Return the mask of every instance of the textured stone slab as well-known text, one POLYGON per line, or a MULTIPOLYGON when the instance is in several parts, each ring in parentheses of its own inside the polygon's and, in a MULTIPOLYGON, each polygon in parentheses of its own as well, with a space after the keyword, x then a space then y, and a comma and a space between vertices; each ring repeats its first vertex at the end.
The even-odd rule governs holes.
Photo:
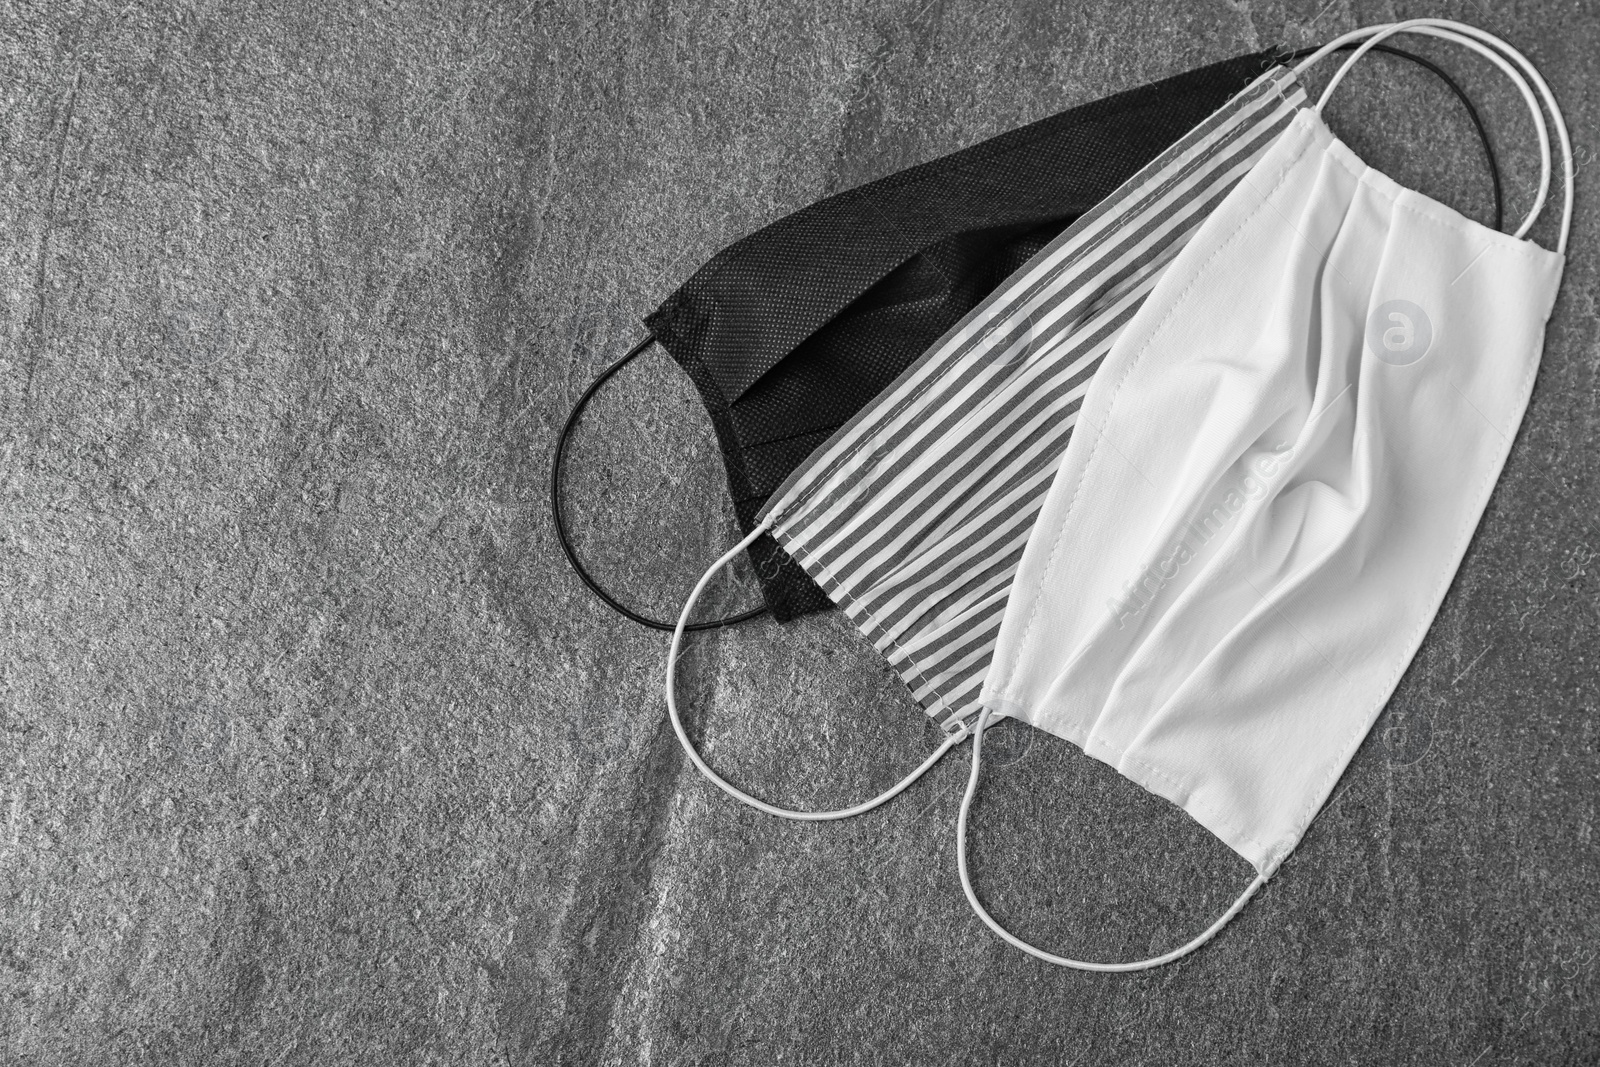
MULTIPOLYGON (((1478 537, 1416 663, 1297 854, 1215 945, 1176 966, 1131 978, 1059 973, 1003 947, 968 912, 955 877, 952 829, 965 767, 952 759, 885 811, 841 826, 792 826, 743 810, 710 789, 680 757, 658 696, 666 640, 610 615, 565 568, 544 510, 551 436, 584 383, 638 335, 637 319, 721 244, 813 199, 1085 100, 1272 42, 1307 43, 1394 13, 1386 5, 845 2, 596 5, 569 0, 493 5, 120 4, 1 7, 0 472, 0 1061, 19 1064, 650 1063, 1588 1063, 1600 1058, 1600 723, 1600 418, 1594 298, 1600 220, 1585 167, 1569 266, 1530 414, 1478 537)), ((999 916, 1035 941, 1095 957, 1128 958, 1170 946, 1203 926, 1246 882, 1246 867, 1184 816, 1061 743, 1005 725, 975 818, 981 889, 999 916)), ((847 622, 833 614, 780 629, 767 621, 694 643, 684 681, 710 760, 751 789, 792 804, 838 804, 887 785, 935 744, 916 707, 847 622)), ((686 381, 657 353, 617 378, 580 429, 571 467, 576 535, 597 570, 638 603, 666 613, 733 534, 709 431, 686 381)), ((1342 89, 1329 120, 1357 151, 1400 180, 1485 220, 1490 188, 1466 118, 1427 75, 1376 59, 1342 89)), ((1584 161, 1595 155, 1600 14, 1582 4, 1445 5, 1505 35, 1537 60, 1564 104, 1584 161)), ((1496 134, 1515 218, 1528 203, 1538 161, 1518 99, 1477 59, 1422 46, 1464 76, 1496 134)), ((736 579, 714 597, 726 609, 752 596, 736 579)))

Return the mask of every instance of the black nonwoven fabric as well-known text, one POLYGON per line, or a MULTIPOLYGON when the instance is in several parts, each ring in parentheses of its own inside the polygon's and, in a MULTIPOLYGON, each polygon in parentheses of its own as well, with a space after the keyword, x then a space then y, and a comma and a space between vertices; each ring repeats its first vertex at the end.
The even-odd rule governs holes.
MULTIPOLYGON (((714 423, 739 523, 747 534, 766 499, 797 466, 995 288, 1080 216, 1260 75, 1277 57, 1271 50, 1230 59, 1071 109, 951 154, 824 199, 745 237, 716 255, 645 319, 645 326, 692 379, 714 423)), ((778 621, 829 608, 831 601, 771 537, 761 537, 749 549, 767 606, 778 621)))

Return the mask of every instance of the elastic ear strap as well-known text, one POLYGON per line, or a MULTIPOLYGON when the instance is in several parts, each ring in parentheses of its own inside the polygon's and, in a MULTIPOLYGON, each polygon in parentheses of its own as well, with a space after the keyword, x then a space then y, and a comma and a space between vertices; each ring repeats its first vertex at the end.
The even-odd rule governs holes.
POLYGON ((1526 234, 1538 217, 1548 196, 1551 170, 1549 136, 1542 112, 1530 86, 1517 70, 1511 66, 1501 54, 1480 41, 1434 26, 1432 20, 1411 20, 1407 22, 1390 24, 1378 30, 1349 56, 1331 78, 1314 109, 1320 113, 1339 84, 1357 62, 1379 42, 1398 33, 1408 31, 1441 38, 1466 47, 1489 59, 1514 83, 1522 94, 1536 125, 1541 158, 1540 182, 1534 204, 1514 236, 1520 238, 1526 234))
POLYGON ((1450 20, 1436 19, 1417 19, 1368 27, 1345 34, 1325 45, 1295 68, 1298 74, 1339 47, 1353 40, 1366 39, 1335 75, 1316 106, 1320 110, 1351 65, 1376 43, 1394 34, 1405 32, 1437 37, 1464 45, 1486 56, 1499 67, 1521 90, 1534 118, 1541 149, 1541 177, 1539 193, 1533 209, 1514 236, 1523 237, 1539 214, 1547 198, 1550 178, 1550 145, 1544 115, 1523 77, 1507 64, 1501 52, 1510 57, 1535 85, 1554 124, 1563 159, 1564 203, 1556 252, 1564 254, 1571 228, 1574 188, 1574 167, 1569 133, 1562 113, 1548 85, 1531 61, 1502 39, 1479 28, 1450 20))
MULTIPOLYGON (((651 618, 635 611, 623 604, 600 584, 589 572, 578 556, 567 529, 561 491, 565 455, 574 428, 592 398, 606 381, 648 348, 656 339, 648 335, 627 353, 600 373, 579 398, 558 434, 552 460, 550 487, 550 503, 553 523, 558 542, 575 573, 597 597, 619 614, 641 625, 664 631, 673 630, 671 623, 651 618)), ((713 629, 740 623, 766 614, 765 605, 726 618, 692 624, 686 628, 693 631, 713 629)))
POLYGON ((676 736, 685 753, 704 777, 730 796, 751 807, 771 815, 798 821, 835 821, 859 815, 882 805, 902 792, 930 769, 952 748, 968 736, 965 728, 954 732, 935 751, 907 776, 878 796, 848 808, 830 811, 808 812, 779 808, 749 795, 725 780, 708 766, 689 739, 682 723, 675 700, 675 672, 688 617, 699 597, 713 576, 769 528, 763 522, 712 565, 697 583, 685 604, 674 632, 668 654, 665 693, 669 716, 676 736))
MULTIPOLYGON (((1468 95, 1449 73, 1432 61, 1401 48, 1381 42, 1373 47, 1374 52, 1404 59, 1421 67, 1438 77, 1460 102, 1480 139, 1490 175, 1494 201, 1494 220, 1492 228, 1498 232, 1504 228, 1504 193, 1499 164, 1490 138, 1476 106, 1468 95)), ((1312 45, 1286 53, 1280 62, 1287 66, 1322 50, 1320 45, 1312 45)), ((1336 50, 1350 50, 1359 46, 1356 41, 1334 46, 1336 50)))
POLYGON ((979 778, 982 736, 992 709, 985 708, 980 712, 973 731, 972 765, 968 783, 959 809, 957 835, 959 872, 963 890, 972 909, 991 930, 1009 944, 1045 962, 1074 969, 1099 972, 1130 972, 1153 968, 1176 960, 1194 951, 1209 941, 1241 911, 1246 904, 1267 881, 1267 875, 1259 875, 1222 915, 1205 931, 1185 945, 1157 957, 1129 963, 1102 963, 1070 959, 1042 950, 1010 933, 991 916, 980 902, 971 883, 966 852, 966 839, 969 814, 979 778))

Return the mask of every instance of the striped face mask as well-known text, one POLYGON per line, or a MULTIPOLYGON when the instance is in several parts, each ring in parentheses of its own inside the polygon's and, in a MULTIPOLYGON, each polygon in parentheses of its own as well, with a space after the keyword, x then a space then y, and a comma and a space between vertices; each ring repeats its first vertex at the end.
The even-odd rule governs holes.
POLYGON ((873 641, 929 713, 952 725, 975 711, 1017 564, 1063 452, 1072 437, 1081 403, 1103 360, 1171 260, 1291 119, 1305 97, 1288 68, 1275 66, 1083 218, 1007 287, 919 360, 846 430, 809 458, 773 496, 763 517, 772 534, 873 641))

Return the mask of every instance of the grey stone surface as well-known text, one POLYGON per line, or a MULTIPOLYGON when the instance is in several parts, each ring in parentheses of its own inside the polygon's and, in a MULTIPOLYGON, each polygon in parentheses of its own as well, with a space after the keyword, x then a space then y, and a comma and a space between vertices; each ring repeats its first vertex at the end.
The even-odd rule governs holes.
MULTIPOLYGON (((743 810, 711 790, 679 756, 658 694, 666 641, 606 612, 565 569, 544 510, 551 437, 582 384, 638 334, 637 318, 725 242, 815 198, 1102 94, 1274 42, 1302 44, 1393 15, 1451 14, 1497 30, 1536 58, 1565 106, 1585 165, 1595 159, 1600 10, 1576 0, 1386 4, 846 0, 688 5, 537 0, 507 4, 19 3, 0 3, 0 271, 0 1061, 7 1064, 1122 1063, 1579 1064, 1600 1061, 1600 642, 1600 413, 1594 300, 1600 228, 1592 166, 1584 166, 1570 262, 1529 416, 1469 556, 1415 664, 1298 852, 1222 938, 1181 964, 1135 977, 1059 973, 1003 947, 968 912, 955 877, 952 832, 964 765, 951 759, 884 812, 839 826, 793 826, 743 810)), ((975 819, 981 889, 1002 918, 1043 944, 1109 959, 1159 951, 1202 927, 1247 880, 1245 865, 1180 813, 1062 743, 1007 725, 975 819)), ((710 759, 739 781, 791 804, 836 804, 891 782, 934 744, 913 703, 852 628, 836 615, 697 641, 685 682, 710 759)), ((681 374, 659 353, 618 378, 581 429, 571 465, 579 540, 598 571, 642 604, 667 612, 733 532, 708 426, 681 374)), ((1454 103, 1423 74, 1375 60, 1329 110, 1334 127, 1378 167, 1482 220, 1491 202, 1478 148, 1454 103)), ((1503 152, 1513 215, 1529 203, 1537 162, 1519 102, 1481 61, 1421 45, 1466 78, 1503 152)), ((734 579, 715 598, 726 608, 752 595, 734 579)))

